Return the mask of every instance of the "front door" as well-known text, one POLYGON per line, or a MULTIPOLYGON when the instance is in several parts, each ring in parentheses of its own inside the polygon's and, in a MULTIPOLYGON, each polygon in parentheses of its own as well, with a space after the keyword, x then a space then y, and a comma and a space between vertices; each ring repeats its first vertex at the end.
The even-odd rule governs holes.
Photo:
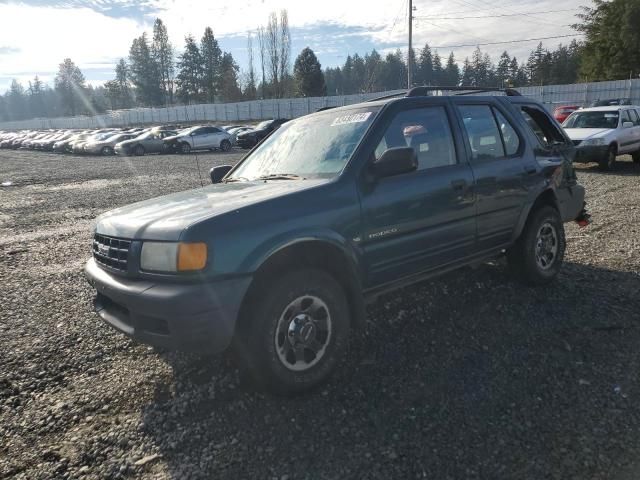
POLYGON ((475 249, 475 201, 471 168, 460 150, 462 141, 451 126, 451 111, 448 102, 444 99, 430 102, 424 107, 401 110, 392 115, 371 157, 374 162, 388 147, 413 146, 418 158, 418 170, 407 174, 379 179, 373 182, 363 181, 360 189, 363 219, 362 246, 368 271, 369 287, 377 286, 408 276, 440 267, 473 254, 475 249))

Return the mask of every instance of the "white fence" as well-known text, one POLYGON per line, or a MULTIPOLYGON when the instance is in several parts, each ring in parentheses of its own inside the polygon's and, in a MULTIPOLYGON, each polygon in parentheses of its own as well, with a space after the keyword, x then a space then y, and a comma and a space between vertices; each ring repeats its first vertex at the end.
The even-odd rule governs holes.
MULTIPOLYGON (((150 124, 205 122, 227 123, 258 120, 283 117, 293 118, 308 114, 324 107, 332 107, 352 104, 399 91, 391 91, 341 96, 262 100, 222 104, 206 104, 160 108, 142 108, 114 111, 101 115, 35 119, 0 123, 0 130, 25 129, 122 127, 135 125, 150 124)), ((556 104, 562 103, 586 105, 594 100, 612 98, 630 98, 634 104, 640 104, 640 79, 603 82, 516 88, 520 93, 531 97, 547 105, 550 109, 556 104)))

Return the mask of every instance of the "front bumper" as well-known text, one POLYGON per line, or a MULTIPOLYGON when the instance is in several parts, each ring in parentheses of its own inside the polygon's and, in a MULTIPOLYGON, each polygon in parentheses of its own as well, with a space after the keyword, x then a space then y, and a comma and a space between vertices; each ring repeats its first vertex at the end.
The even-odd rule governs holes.
POLYGON ((609 146, 605 145, 589 146, 585 146, 579 145, 576 149, 576 153, 575 157, 574 162, 579 163, 599 162, 600 161, 607 158, 609 146))
POLYGON ((96 288, 97 294, 94 304, 97 313, 107 323, 121 332, 143 343, 163 348, 193 352, 214 353, 225 350, 231 343, 240 306, 251 281, 251 276, 246 276, 209 283, 162 283, 124 277, 112 274, 99 267, 91 258, 85 266, 85 274, 90 284, 96 288))

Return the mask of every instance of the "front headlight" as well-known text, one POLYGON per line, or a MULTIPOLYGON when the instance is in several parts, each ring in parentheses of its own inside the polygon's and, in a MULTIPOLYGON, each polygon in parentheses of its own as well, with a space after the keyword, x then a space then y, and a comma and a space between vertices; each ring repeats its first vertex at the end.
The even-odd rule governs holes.
POLYGON ((154 242, 144 242, 142 248, 140 265, 142 270, 158 272, 184 272, 201 270, 206 266, 207 260, 207 244, 200 242, 196 243, 154 242))
POLYGON ((586 146, 594 146, 605 145, 605 139, 603 138, 590 138, 592 139, 587 139, 582 142, 581 145, 586 146))

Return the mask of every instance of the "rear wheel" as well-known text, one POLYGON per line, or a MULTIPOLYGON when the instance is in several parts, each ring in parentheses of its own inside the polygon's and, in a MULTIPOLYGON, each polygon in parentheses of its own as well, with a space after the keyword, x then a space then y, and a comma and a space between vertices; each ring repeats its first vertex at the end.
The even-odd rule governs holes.
POLYGON ((614 168, 616 163, 617 149, 615 145, 611 145, 607 153, 607 156, 599 161, 599 168, 604 171, 608 171, 614 168))
POLYGON ((220 149, 224 152, 228 152, 231 148, 231 144, 228 140, 224 139, 220 144, 220 149))
POLYGON ((560 270, 563 262, 566 245, 564 227, 560 215, 554 207, 548 206, 542 206, 531 213, 522 233, 515 245, 508 250, 507 257, 510 269, 519 280, 528 285, 542 285, 550 282, 556 277, 560 270))
POLYGON ((313 388, 328 377, 340 360, 346 348, 350 327, 349 311, 345 293, 337 281, 326 272, 315 269, 303 269, 284 274, 276 281, 258 287, 257 295, 243 314, 238 341, 238 352, 242 361, 256 381, 263 387, 275 393, 292 394, 313 388))
POLYGON ((135 155, 137 156, 141 156, 145 155, 145 148, 141 145, 137 145, 134 150, 135 155))
POLYGON ((108 156, 113 155, 114 152, 112 148, 108 146, 106 146, 101 149, 101 154, 104 156, 108 156))
POLYGON ((190 153, 191 149, 191 146, 186 142, 184 142, 180 144, 180 151, 182 154, 186 154, 190 153))

